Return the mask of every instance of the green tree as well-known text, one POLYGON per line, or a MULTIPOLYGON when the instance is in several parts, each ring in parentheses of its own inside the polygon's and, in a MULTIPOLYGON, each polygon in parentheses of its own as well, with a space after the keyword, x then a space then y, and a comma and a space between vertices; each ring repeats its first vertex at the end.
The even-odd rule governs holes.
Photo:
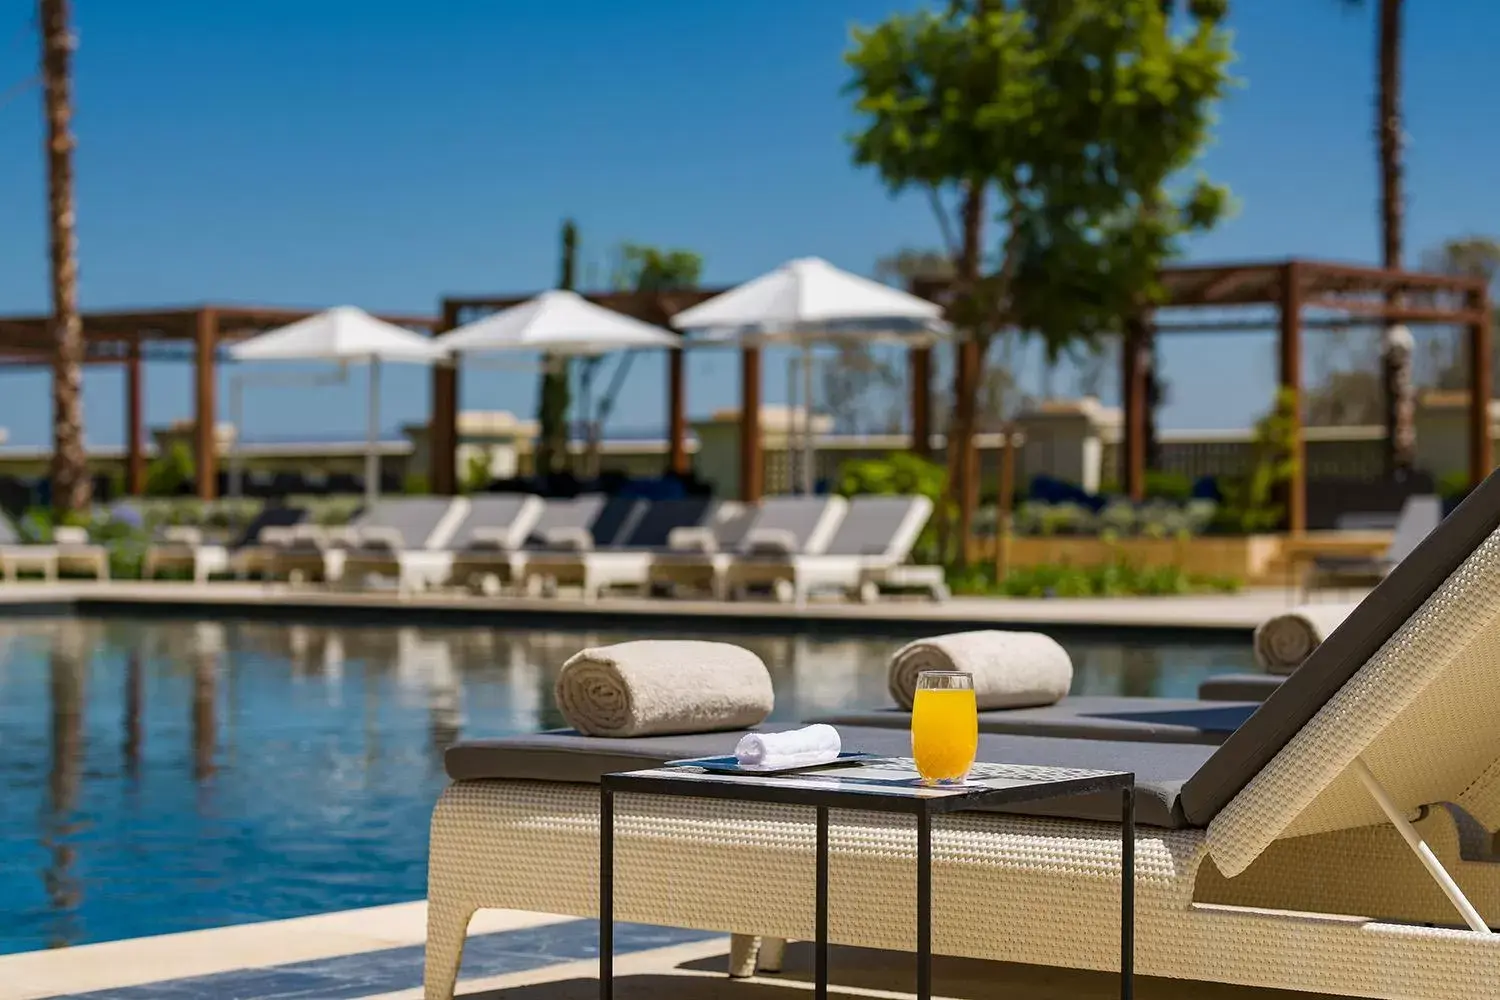
MULTIPOLYGON (((1423 262, 1426 269, 1446 274, 1481 279, 1491 288, 1492 307, 1496 302, 1494 291, 1500 280, 1500 241, 1492 237, 1471 235, 1452 239, 1424 254, 1423 262)), ((1446 344, 1446 356, 1439 359, 1436 379, 1439 389, 1468 389, 1470 368, 1465 339, 1460 333, 1456 341, 1450 338, 1446 344)), ((1500 395, 1500 340, 1492 340, 1492 376, 1491 397, 1500 395)), ((1500 306, 1496 306, 1491 328, 1500 328, 1500 306)))
POLYGON ((1228 193, 1201 180, 1175 192, 1165 186, 1195 160, 1208 139, 1214 104, 1228 86, 1229 41, 1219 22, 1223 5, 1193 3, 1188 29, 1174 35, 1161 0, 955 0, 943 11, 898 15, 871 29, 858 31, 846 59, 854 74, 848 88, 864 121, 852 140, 855 163, 875 168, 893 192, 916 190, 926 195, 936 211, 954 267, 947 314, 967 342, 954 373, 948 449, 950 477, 959 501, 959 538, 970 537, 974 515, 967 463, 988 347, 999 331, 1013 327, 1042 338, 1053 357, 1120 330, 1121 318, 1157 295, 1156 272, 1183 232, 1211 226, 1224 211, 1228 193), (991 251, 990 222, 999 222, 998 250, 991 251))
MULTIPOLYGON (((539 440, 536 455, 536 473, 542 477, 566 468, 569 455, 569 430, 567 418, 571 403, 570 380, 570 366, 566 356, 544 356, 538 403, 539 440)), ((570 290, 575 286, 577 247, 577 228, 572 220, 565 220, 562 226, 559 288, 570 290)))

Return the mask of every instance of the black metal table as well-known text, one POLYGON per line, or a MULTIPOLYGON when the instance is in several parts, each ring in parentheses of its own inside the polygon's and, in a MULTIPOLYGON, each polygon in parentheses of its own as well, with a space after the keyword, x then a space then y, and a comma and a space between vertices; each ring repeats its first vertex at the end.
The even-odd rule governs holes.
POLYGON ((1122 850, 1120 996, 1125 1000, 1133 997, 1135 782, 1133 773, 1000 764, 976 764, 964 785, 922 785, 909 761, 889 759, 858 766, 842 766, 781 776, 712 773, 695 767, 667 767, 605 775, 601 781, 600 846, 600 997, 613 1000, 614 869, 614 795, 620 792, 808 806, 816 809, 815 998, 826 1000, 828 985, 829 810, 839 808, 915 815, 917 824, 917 995, 920 1000, 931 1000, 931 830, 934 815, 976 808, 1118 790, 1122 799, 1122 850))

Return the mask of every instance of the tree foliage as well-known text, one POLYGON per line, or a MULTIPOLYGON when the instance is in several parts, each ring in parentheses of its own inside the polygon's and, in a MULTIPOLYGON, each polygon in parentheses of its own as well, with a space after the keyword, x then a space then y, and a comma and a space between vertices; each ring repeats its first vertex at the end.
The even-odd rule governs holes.
MULTIPOLYGON (((1042 339, 1051 356, 1092 344, 1158 295, 1156 272, 1184 233, 1211 228, 1228 207, 1227 191, 1202 179, 1174 187, 1209 139, 1214 105, 1229 86, 1229 37, 1221 26, 1222 4, 1193 3, 1184 30, 1174 33, 1162 0, 955 0, 942 11, 899 15, 856 34, 846 58, 861 128, 851 138, 854 161, 877 171, 892 192, 920 191, 933 203, 954 267, 947 316, 965 336, 978 341, 977 361, 956 365, 950 455, 964 453, 977 423, 975 410, 987 347, 997 332, 1010 326, 1042 339), (984 235, 991 220, 1001 225, 994 247, 984 235)), ((959 480, 966 464, 950 462, 961 499, 971 492, 959 480)), ((971 512, 961 507, 960 530, 966 533, 971 512)))

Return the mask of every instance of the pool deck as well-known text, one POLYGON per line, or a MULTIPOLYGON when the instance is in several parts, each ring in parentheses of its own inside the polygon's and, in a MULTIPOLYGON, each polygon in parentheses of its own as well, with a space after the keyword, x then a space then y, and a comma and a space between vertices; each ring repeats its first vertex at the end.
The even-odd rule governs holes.
MULTIPOLYGON (((0 957, 0 1000, 421 1000, 424 901, 278 921, 0 957)), ((481 911, 472 922, 458 994, 464 1000, 594 1000, 598 994, 595 921, 511 911, 481 911)), ((725 976, 728 937, 658 928, 622 927, 617 930, 616 997, 622 1000, 792 1000, 809 995, 810 949, 791 946, 783 973, 733 981, 725 976)), ((1104 1000, 1118 995, 1118 978, 1109 974, 939 958, 933 972, 938 996, 966 1000, 1013 994, 1033 1000, 1104 1000)), ((834 998, 896 998, 910 995, 914 978, 911 955, 835 948, 831 963, 834 998)), ((1320 1000, 1320 995, 1138 977, 1136 995, 1142 1000, 1320 1000)))
MULTIPOLYGON (((1195 629, 1245 631, 1298 602, 1295 594, 1285 589, 1258 589, 1238 594, 1133 598, 956 598, 944 603, 894 599, 873 605, 817 601, 801 607, 765 601, 728 602, 613 597, 590 604, 574 598, 483 597, 446 593, 402 597, 390 592, 355 592, 252 583, 62 582, 54 584, 17 583, 0 586, 0 607, 11 611, 294 618, 391 623, 394 617, 417 624, 559 627, 681 628, 686 621, 700 628, 795 632, 859 633, 871 630, 922 631, 1009 626, 1172 630, 1195 629)), ((1358 599, 1362 593, 1318 598, 1327 601, 1358 599)))

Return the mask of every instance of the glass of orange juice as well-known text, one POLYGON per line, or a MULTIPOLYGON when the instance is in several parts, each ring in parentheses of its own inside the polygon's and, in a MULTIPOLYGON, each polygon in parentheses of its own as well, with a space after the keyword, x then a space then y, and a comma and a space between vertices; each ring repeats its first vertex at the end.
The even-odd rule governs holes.
POLYGON ((924 671, 918 675, 911 721, 913 755, 917 771, 927 783, 949 783, 963 781, 975 760, 978 737, 976 700, 972 673, 953 671, 924 671))

